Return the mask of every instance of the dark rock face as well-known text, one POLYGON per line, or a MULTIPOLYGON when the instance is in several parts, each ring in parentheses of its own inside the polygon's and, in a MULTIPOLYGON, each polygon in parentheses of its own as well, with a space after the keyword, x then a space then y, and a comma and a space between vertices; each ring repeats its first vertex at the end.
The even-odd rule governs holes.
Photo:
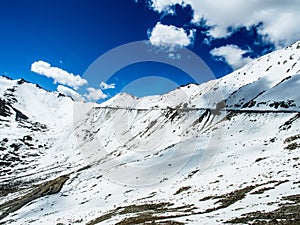
POLYGON ((16 111, 16 116, 15 120, 18 121, 22 120, 26 120, 29 118, 20 111, 14 108, 15 113, 16 111))
POLYGON ((28 83, 28 81, 27 81, 22 78, 23 79, 18 80, 17 84, 18 83, 20 85, 24 83, 28 83))
POLYGON ((5 101, 6 100, 0 99, 0 116, 7 117, 11 115, 10 108, 9 106, 11 105, 5 101))

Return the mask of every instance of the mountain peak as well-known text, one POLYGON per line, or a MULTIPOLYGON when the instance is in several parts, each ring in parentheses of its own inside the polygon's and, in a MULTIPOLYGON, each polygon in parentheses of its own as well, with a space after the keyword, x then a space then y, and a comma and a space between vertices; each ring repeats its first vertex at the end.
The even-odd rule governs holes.
POLYGON ((73 101, 69 98, 58 97, 56 93, 46 92, 32 84, 0 78, 0 203, 0 223, 9 224, 54 223, 105 224, 164 223, 177 224, 199 224, 199 220, 204 224, 269 222, 273 221, 287 223, 294 222, 299 214, 299 200, 300 101, 299 94, 300 76, 299 49, 298 44, 269 54, 251 62, 244 67, 220 79, 197 85, 193 84, 178 88, 166 94, 138 98, 126 93, 120 93, 101 105, 73 101))

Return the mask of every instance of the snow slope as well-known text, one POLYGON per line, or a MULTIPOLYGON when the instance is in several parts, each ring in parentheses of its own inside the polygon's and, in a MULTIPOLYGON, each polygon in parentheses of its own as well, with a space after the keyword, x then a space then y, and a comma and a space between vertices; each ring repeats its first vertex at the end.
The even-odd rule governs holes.
POLYGON ((0 222, 7 224, 143 224, 221 224, 226 222, 250 224, 256 221, 275 222, 299 222, 299 213, 297 207, 300 197, 299 175, 300 123, 299 81, 300 65, 300 42, 253 61, 244 67, 222 78, 199 85, 191 84, 177 89, 165 95, 139 98, 123 93, 116 96, 101 105, 76 102, 57 93, 51 93, 21 80, 15 81, 0 76, 0 123, 1 129, 0 150, 0 222))

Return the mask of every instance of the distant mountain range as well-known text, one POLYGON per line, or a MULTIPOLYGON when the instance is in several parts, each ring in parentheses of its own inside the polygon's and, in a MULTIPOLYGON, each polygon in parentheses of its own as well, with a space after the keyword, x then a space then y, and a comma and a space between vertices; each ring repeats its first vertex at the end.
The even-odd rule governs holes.
POLYGON ((38 86, 22 80, 12 80, 7 77, 0 77, 0 224, 156 224, 300 224, 300 153, 300 41, 292 45, 252 61, 242 68, 222 78, 198 85, 190 84, 176 89, 167 94, 140 98, 124 93, 119 94, 102 104, 78 102, 58 93, 46 91, 38 86))

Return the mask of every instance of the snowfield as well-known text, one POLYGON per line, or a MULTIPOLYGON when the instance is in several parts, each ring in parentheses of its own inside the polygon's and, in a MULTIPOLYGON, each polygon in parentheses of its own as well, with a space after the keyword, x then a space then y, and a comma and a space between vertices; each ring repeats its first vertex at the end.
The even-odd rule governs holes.
POLYGON ((78 102, 54 92, 48 92, 23 80, 11 80, 5 76, 0 78, 0 224, 123 224, 267 224, 300 224, 300 154, 300 41, 293 45, 254 60, 242 68, 220 79, 198 85, 192 84, 177 89, 165 95, 140 98, 122 93, 101 104, 78 102))

